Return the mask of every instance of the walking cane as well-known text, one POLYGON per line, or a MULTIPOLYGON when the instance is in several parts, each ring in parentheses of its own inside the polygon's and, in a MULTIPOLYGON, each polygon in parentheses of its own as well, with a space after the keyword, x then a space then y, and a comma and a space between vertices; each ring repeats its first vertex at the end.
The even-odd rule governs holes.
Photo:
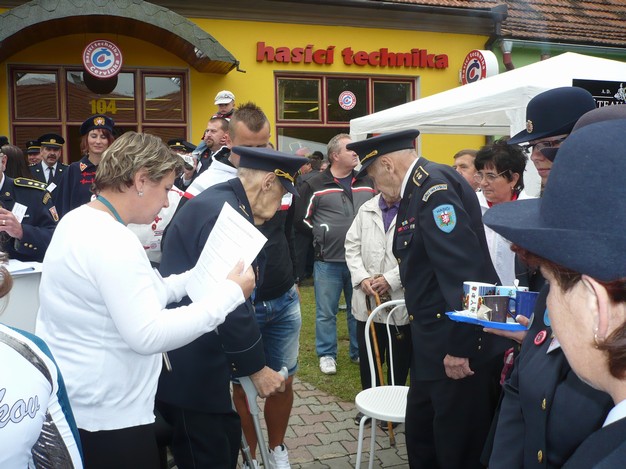
MULTIPOLYGON (((376 332, 375 331, 374 320, 370 325, 370 330, 372 337, 373 344, 378 374, 381 385, 384 385, 385 383, 379 349, 376 332)), ((390 443, 390 446, 395 447, 395 436, 393 430, 392 422, 387 422, 388 431, 390 443)), ((366 305, 368 314, 368 318, 371 314, 371 303, 370 299, 368 295, 366 295, 366 305)), ((381 303, 378 294, 374 294, 375 302, 378 307, 381 303)))
MULTIPOLYGON (((387 426, 388 430, 390 444, 391 448, 396 446, 395 436, 393 428, 393 422, 387 422, 387 426)), ((374 295, 377 308, 381 303, 380 298, 378 294, 374 295)), ((392 345, 391 341, 388 345, 391 350, 392 345)), ((382 365, 378 365, 381 366, 380 372, 382 375, 382 365)), ((376 348, 378 351, 378 346, 376 343, 376 348)), ((380 363, 380 356, 378 360, 380 363)), ((390 350, 389 353, 393 353, 390 350)), ((393 369, 391 372, 393 373, 393 369)), ((382 383, 382 377, 381 380, 382 383)))

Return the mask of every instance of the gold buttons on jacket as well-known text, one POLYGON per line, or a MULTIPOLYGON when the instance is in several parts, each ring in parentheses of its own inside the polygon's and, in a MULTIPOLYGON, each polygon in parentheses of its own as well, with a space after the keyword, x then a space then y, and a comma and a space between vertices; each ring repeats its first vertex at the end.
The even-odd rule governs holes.
POLYGON ((539 450, 537 453, 537 458, 539 463, 541 463, 543 460, 543 454, 542 450, 539 450))
POLYGON ((545 411, 547 406, 547 402, 545 398, 542 401, 541 405, 541 409, 545 411))
POLYGON ((437 313, 436 315, 437 319, 440 319, 441 317, 441 313, 437 313))
POLYGON ((415 320, 414 319, 413 315, 409 315, 409 320, 411 321, 415 320))
POLYGON ((401 263, 401 259, 399 258, 397 258, 398 265, 399 264, 401 263))

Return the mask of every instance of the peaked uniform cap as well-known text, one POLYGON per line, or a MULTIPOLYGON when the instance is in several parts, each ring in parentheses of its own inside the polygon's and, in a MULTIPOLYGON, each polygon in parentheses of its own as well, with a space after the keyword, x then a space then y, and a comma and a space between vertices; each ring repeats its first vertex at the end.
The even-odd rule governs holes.
POLYGON ((170 149, 178 151, 183 151, 187 153, 193 152, 196 148, 196 146, 189 142, 181 139, 171 139, 167 142, 170 149))
POLYGON ((53 133, 43 134, 39 139, 40 147, 48 147, 61 148, 65 141, 63 137, 57 134, 53 133))
POLYGON ((397 151, 407 149, 415 149, 415 139, 419 136, 420 132, 415 129, 410 129, 391 133, 387 133, 356 142, 352 142, 346 145, 346 149, 353 151, 358 155, 361 166, 357 177, 365 176, 367 167, 373 163, 380 156, 397 151))
POLYGON ((26 142, 27 153, 33 154, 34 153, 40 153, 41 147, 39 140, 30 140, 26 142))
POLYGON ((297 196, 299 195, 294 184, 299 168, 308 162, 307 158, 288 154, 268 148, 258 148, 237 146, 232 148, 232 152, 240 156, 239 167, 253 169, 261 170, 274 173, 287 191, 297 196))
POLYGON ((540 93, 529 101, 526 110, 526 128, 508 140, 507 144, 517 144, 559 135, 569 134, 577 121, 583 114, 596 108, 595 100, 589 92, 579 87, 560 87, 540 93))
MULTIPOLYGON (((608 120, 619 119, 626 119, 626 104, 619 104, 621 105, 604 106, 600 108, 597 108, 586 113, 578 120, 572 130, 572 133, 581 128, 596 122, 600 122, 608 120)), ((558 152, 559 148, 550 147, 541 149, 541 153, 550 161, 554 161, 558 152)))

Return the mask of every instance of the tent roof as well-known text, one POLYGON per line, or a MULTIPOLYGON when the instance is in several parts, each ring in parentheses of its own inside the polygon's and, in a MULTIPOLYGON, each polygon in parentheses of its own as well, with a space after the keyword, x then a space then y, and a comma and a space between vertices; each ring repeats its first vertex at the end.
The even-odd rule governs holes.
POLYGON ((417 127, 424 134, 512 135, 524 128, 526 105, 533 97, 546 90, 562 86, 572 86, 572 79, 579 79, 626 82, 626 63, 568 52, 555 57, 433 95, 350 121, 351 134, 355 140, 364 139, 368 133, 388 132, 417 127))

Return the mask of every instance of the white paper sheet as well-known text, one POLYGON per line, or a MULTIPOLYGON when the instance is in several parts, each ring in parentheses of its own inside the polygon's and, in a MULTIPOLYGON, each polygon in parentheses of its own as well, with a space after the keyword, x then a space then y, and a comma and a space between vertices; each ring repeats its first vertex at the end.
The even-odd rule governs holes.
POLYGON ((209 236, 196 265, 192 270, 192 274, 186 288, 187 293, 193 301, 197 301, 210 294, 220 294, 214 290, 219 282, 223 281, 239 260, 244 259, 244 270, 249 267, 267 241, 266 237, 247 220, 228 204, 225 203, 209 236))
POLYGON ((9 272, 13 275, 30 272, 34 272, 36 271, 41 272, 41 263, 20 261, 16 259, 9 259, 8 263, 5 266, 9 272))

